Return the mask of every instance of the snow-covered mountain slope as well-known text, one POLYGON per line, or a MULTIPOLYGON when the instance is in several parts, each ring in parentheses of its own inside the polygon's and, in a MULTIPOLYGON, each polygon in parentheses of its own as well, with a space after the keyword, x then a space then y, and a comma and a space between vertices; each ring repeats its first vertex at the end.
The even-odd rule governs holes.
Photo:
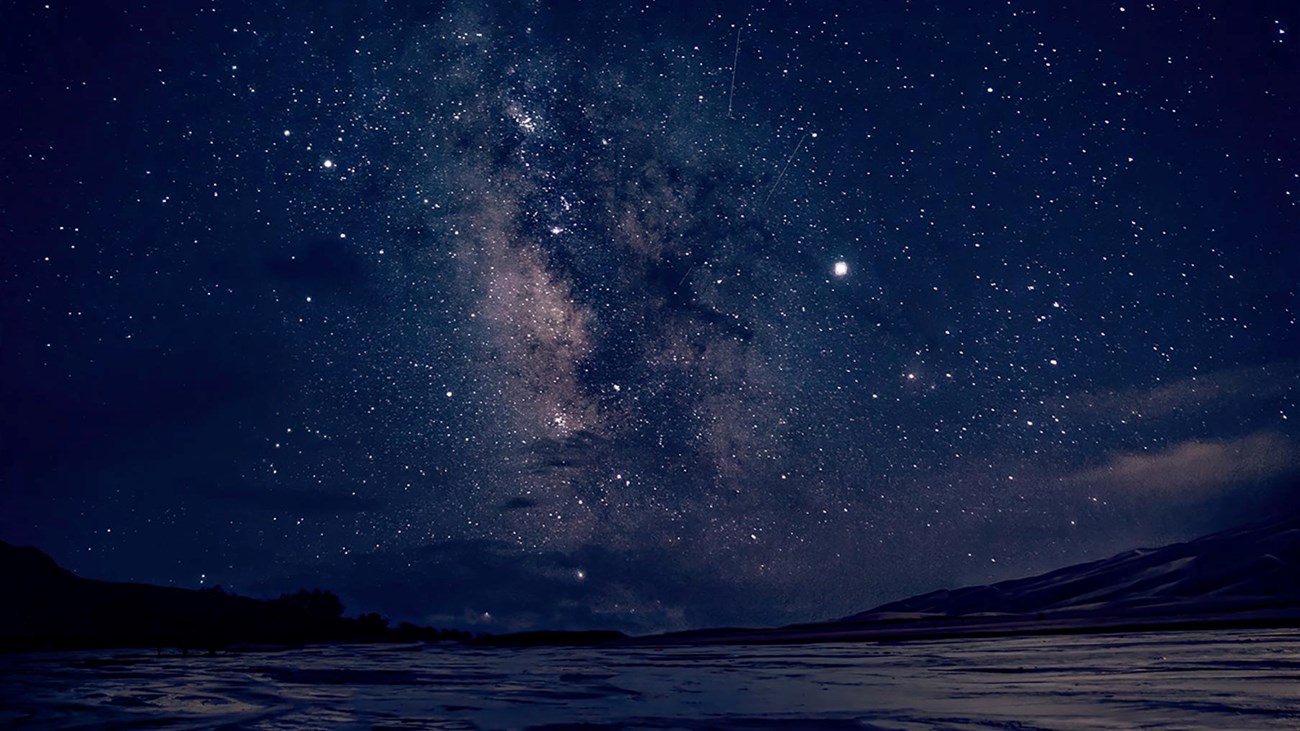
POLYGON ((1153 549, 1133 550, 1107 559, 1066 567, 1046 574, 988 585, 937 591, 894 602, 843 619, 768 629, 714 629, 664 635, 638 640, 650 644, 753 644, 857 641, 889 641, 992 636, 1300 626, 1300 511, 1287 516, 1229 530, 1184 543, 1153 549))
POLYGON ((901 615, 958 616, 1010 614, 1061 617, 1094 614, 1140 615, 1226 611, 1300 604, 1300 516, 1292 516, 1228 530, 1185 543, 1158 548, 1129 551, 1107 559, 1063 568, 1046 574, 989 585, 938 591, 883 605, 872 610, 845 618, 843 622, 861 622, 901 615))

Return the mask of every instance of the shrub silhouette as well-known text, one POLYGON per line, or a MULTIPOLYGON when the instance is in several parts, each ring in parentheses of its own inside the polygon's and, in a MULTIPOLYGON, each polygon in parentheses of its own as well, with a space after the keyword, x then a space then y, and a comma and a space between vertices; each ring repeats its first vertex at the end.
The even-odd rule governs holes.
POLYGON ((285 612, 300 620, 315 624, 334 622, 342 617, 344 610, 341 600, 331 592, 317 589, 309 590, 304 589, 292 594, 283 594, 273 602, 285 612))
POLYGON ((16 547, 0 542, 0 651, 48 648, 137 647, 192 649, 211 652, 243 643, 286 645, 344 641, 423 641, 458 638, 462 634, 407 624, 398 630, 388 628, 388 620, 375 612, 353 619, 345 618, 343 602, 333 592, 307 588, 269 601, 235 595, 218 586, 198 590, 82 579, 63 569, 37 549, 16 547))

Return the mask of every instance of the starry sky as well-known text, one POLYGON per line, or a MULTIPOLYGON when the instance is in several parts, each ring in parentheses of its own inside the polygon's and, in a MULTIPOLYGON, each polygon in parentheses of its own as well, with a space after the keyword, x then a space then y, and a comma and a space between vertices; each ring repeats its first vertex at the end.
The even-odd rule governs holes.
POLYGON ((1189 537, 1282 510, 1300 498, 1300 344, 1295 283, 1300 279, 1300 12, 1294 2, 650 2, 33 2, 17 0, 0 12, 0 539, 38 546, 81 575, 272 596, 307 585, 335 589, 352 610, 472 630, 605 627, 636 631, 826 619, 934 588, 1000 580, 1189 537))

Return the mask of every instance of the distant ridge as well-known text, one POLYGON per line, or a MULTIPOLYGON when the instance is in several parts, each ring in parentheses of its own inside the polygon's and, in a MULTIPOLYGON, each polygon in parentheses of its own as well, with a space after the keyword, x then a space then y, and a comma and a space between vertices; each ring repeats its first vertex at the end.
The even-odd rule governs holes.
MULTIPOLYGON (((890 641, 964 637, 1257 627, 1300 627, 1300 515, 1299 511, 1273 520, 1242 526, 1180 544, 1125 552, 1106 559, 1066 567, 1037 576, 919 595, 836 620, 767 629, 722 628, 631 638, 612 632, 536 632, 478 638, 479 643, 502 646, 577 645, 759 644, 858 641, 890 641)), ((468 633, 404 625, 392 630, 378 614, 345 619, 338 597, 323 591, 301 591, 269 601, 231 595, 217 588, 203 591, 83 579, 61 567, 39 550, 0 543, 0 650, 135 646, 217 649, 234 644, 303 644, 311 642, 470 639, 468 633)))
POLYGON ((1034 577, 1005 581, 991 585, 937 591, 886 604, 840 621, 853 622, 896 613, 956 616, 983 614, 1020 614, 1071 615, 1083 613, 1193 613, 1300 605, 1300 518, 1290 517, 1234 528, 1184 543, 1153 549, 1131 550, 1106 559, 1067 567, 1034 577))
POLYGON ((262 600, 230 594, 219 588, 196 590, 131 583, 104 582, 77 577, 38 549, 0 543, 0 650, 64 649, 104 647, 160 647, 213 651, 237 644, 296 645, 317 642, 467 639, 468 633, 438 630, 406 624, 393 629, 376 613, 347 619, 341 601, 328 591, 304 590, 272 600, 262 600))
POLYGON ((645 639, 654 643, 777 643, 925 639, 946 637, 1248 627, 1300 626, 1300 511, 1285 516, 1223 531, 1191 541, 1153 549, 1132 550, 1106 559, 1070 566, 1037 576, 951 590, 940 590, 889 603, 837 620, 768 629, 699 630, 645 639))

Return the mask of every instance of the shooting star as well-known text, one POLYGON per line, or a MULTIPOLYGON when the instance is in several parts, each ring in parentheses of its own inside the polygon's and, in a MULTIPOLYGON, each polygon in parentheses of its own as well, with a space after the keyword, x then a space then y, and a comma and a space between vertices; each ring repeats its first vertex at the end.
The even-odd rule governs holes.
POLYGON ((735 49, 733 57, 733 65, 729 95, 728 112, 728 118, 732 117, 732 109, 734 98, 735 83, 739 49, 741 28, 738 26, 736 36, 735 49))
POLYGON ((686 280, 696 267, 698 265, 693 264, 686 272, 678 282, 677 287, 680 287, 686 280))
POLYGON ((791 163, 797 154, 808 134, 807 132, 803 135, 787 160, 781 171, 763 202, 763 206, 765 207, 786 173, 791 163))

